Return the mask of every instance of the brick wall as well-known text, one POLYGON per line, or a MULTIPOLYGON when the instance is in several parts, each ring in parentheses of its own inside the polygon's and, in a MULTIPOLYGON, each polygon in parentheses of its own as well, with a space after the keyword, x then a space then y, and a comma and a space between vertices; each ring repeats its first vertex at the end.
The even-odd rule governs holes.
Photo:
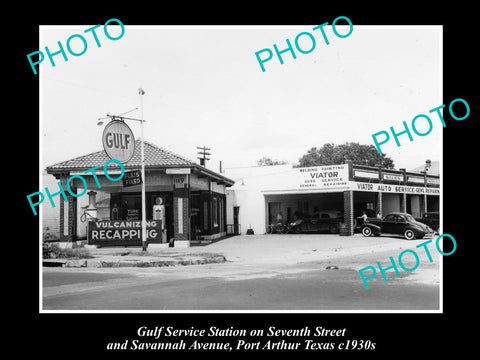
POLYGON ((346 226, 348 236, 349 235, 353 235, 354 233, 354 224, 353 203, 353 191, 344 191, 344 219, 346 226))
POLYGON ((377 195, 377 202, 376 215, 379 214, 383 217, 383 195, 380 191, 377 195))
MULTIPOLYGON (((76 240, 76 214, 77 198, 71 195, 67 190, 66 181, 68 176, 62 176, 60 180, 63 189, 66 195, 67 200, 66 202, 61 194, 54 196, 54 202, 58 201, 60 206, 58 211, 60 211, 59 222, 59 240, 62 242, 70 242, 76 240)), ((51 188, 52 195, 60 190, 58 185, 51 188)), ((70 190, 76 194, 76 188, 71 187, 70 190)), ((54 210, 58 208, 55 206, 54 210)))
MULTIPOLYGON (((46 198, 43 204, 40 205, 42 213, 43 240, 59 240, 60 236, 60 205, 63 199, 57 197, 53 199, 56 207, 52 207, 48 199, 46 198)), ((49 174, 43 173, 42 180, 42 189, 46 187, 50 189, 54 189, 58 181, 54 176, 49 174)))
MULTIPOLYGON (((66 207, 68 207, 68 203, 65 203, 65 202, 62 195, 60 195, 55 198, 58 198, 60 202, 60 241, 68 241, 68 231, 65 231, 66 223, 67 222, 68 224, 68 214, 67 212, 67 217, 65 217, 66 212, 66 207)), ((62 188, 65 189, 66 187, 66 182, 67 178, 66 176, 62 176, 60 180, 62 188)))
POLYGON ((173 210, 174 232, 174 240, 189 240, 190 224, 190 217, 189 210, 190 206, 188 196, 188 189, 184 188, 179 189, 174 189, 173 200, 173 210), (180 211, 179 207, 181 207, 181 211, 180 211))

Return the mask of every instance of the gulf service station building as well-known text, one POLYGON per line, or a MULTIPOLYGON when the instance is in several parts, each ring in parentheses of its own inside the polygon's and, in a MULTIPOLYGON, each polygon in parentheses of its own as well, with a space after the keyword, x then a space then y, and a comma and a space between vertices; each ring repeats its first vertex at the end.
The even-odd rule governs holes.
MULTIPOLYGON (((212 240, 226 235, 226 189, 235 182, 181 156, 145 141, 144 145, 147 239, 148 247, 154 244, 165 248, 173 238, 175 247, 183 247, 190 246, 190 241, 196 239, 212 240)), ((136 139, 134 153, 130 160, 123 164, 125 171, 122 181, 113 182, 106 178, 103 169, 104 164, 110 159, 104 150, 92 153, 48 166, 45 173, 52 175, 66 188, 67 179, 73 175, 80 175, 85 179, 88 189, 88 196, 76 197, 67 192, 67 201, 57 201, 57 207, 48 209, 59 214, 59 234, 58 238, 60 242, 73 242, 86 237, 90 245, 108 246, 141 245, 141 222, 142 218, 141 181, 136 181, 141 164, 141 141, 136 139), (98 183, 91 172, 85 173, 86 169, 101 166, 95 173, 98 183)), ((85 186, 79 178, 73 178, 69 187, 78 194, 83 192, 85 186)), ((121 173, 120 166, 113 164, 108 172, 113 178, 121 173)))

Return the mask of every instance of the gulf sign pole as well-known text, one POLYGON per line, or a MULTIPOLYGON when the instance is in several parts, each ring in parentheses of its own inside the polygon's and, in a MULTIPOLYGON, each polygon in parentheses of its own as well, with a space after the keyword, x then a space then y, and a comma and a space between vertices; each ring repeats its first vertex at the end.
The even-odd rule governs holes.
MULTIPOLYGON (((146 252, 147 246, 146 215, 145 176, 144 141, 144 131, 143 124, 145 121, 143 118, 143 106, 142 97, 145 93, 143 89, 139 88, 138 90, 140 97, 140 119, 130 118, 119 115, 119 116, 107 114, 107 116, 113 120, 103 129, 102 141, 105 151, 110 158, 119 160, 123 163, 128 161, 133 157, 135 146, 135 142, 133 134, 124 121, 127 120, 139 121, 141 125, 141 166, 142 188, 141 192, 142 204, 142 250, 146 252)), ((103 123, 102 119, 98 119, 97 125, 101 126, 103 123)), ((137 110, 137 108, 129 111, 137 110)))
POLYGON ((142 251, 146 251, 147 247, 147 242, 146 219, 146 197, 145 192, 146 194, 145 185, 146 181, 145 174, 145 170, 144 147, 144 132, 143 121, 144 123, 143 116, 143 100, 142 96, 145 94, 144 89, 140 88, 138 89, 140 101, 140 112, 141 134, 141 166, 142 188, 141 192, 142 202, 142 251))

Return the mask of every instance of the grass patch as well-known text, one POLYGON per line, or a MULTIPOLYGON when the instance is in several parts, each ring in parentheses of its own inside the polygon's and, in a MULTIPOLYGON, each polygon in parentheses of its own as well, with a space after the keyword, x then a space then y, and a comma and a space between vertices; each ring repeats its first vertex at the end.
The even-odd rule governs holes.
POLYGON ((64 249, 60 248, 57 244, 53 243, 49 244, 43 242, 43 258, 46 259, 76 259, 74 260, 80 259, 84 259, 93 258, 88 249, 82 248, 71 248, 64 249))
POLYGON ((147 251, 137 251, 133 252, 129 252, 127 255, 136 256, 156 256, 155 253, 151 253, 147 251))

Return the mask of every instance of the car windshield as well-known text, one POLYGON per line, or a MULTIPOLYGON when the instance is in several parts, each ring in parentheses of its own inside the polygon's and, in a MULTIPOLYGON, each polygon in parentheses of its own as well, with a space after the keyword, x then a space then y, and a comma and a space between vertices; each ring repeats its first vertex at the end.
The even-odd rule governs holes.
POLYGON ((414 217, 408 214, 407 214, 405 215, 404 215, 406 219, 408 222, 412 222, 416 220, 413 218, 414 217))

